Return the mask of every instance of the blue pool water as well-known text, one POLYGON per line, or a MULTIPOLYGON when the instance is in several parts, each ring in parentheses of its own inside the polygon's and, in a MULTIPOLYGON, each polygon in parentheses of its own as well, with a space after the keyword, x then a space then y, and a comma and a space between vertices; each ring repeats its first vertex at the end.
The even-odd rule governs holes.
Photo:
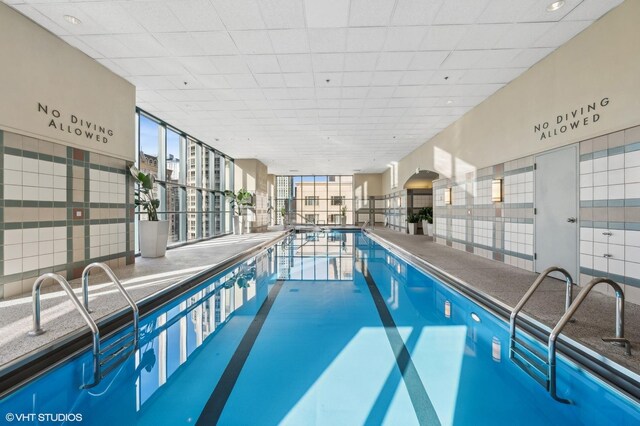
POLYGON ((0 415, 43 414, 82 415, 82 425, 160 425, 203 424, 242 425, 381 425, 441 424, 469 425, 640 424, 640 406, 562 359, 558 369, 558 394, 576 402, 568 406, 552 400, 547 392, 508 359, 508 325, 463 296, 391 254, 360 233, 333 233, 325 234, 300 234, 202 284, 166 307, 142 319, 140 347, 135 356, 91 390, 79 389, 90 378, 91 354, 84 354, 25 386, 0 401, 0 415), (480 322, 471 319, 474 312, 480 322))

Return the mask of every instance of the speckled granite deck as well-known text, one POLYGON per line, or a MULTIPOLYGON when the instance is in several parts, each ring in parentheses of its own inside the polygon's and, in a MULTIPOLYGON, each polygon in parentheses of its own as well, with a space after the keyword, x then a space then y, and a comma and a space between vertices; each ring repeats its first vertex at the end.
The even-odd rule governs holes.
MULTIPOLYGON (((538 273, 533 273, 432 242, 432 238, 421 235, 409 235, 377 227, 373 232, 378 236, 390 242, 473 286, 477 289, 511 306, 515 306, 537 277, 538 273)), ((600 353, 636 373, 640 374, 640 305, 625 302, 625 335, 632 343, 632 357, 624 356, 623 348, 602 342, 601 337, 614 337, 615 299, 611 296, 593 290, 580 307, 575 316, 576 322, 567 324, 563 333, 600 353)), ((563 281, 547 278, 525 306, 525 312, 551 328, 558 322, 564 310, 565 287, 563 281)), ((574 300, 578 293, 578 289, 574 289, 574 300)))
MULTIPOLYGON (((138 301, 181 280, 222 262, 227 259, 248 249, 277 238, 282 235, 282 230, 263 233, 238 236, 227 236, 168 250, 165 257, 152 259, 137 258, 136 263, 114 271, 134 300, 138 301)), ((87 327, 60 287, 50 287, 42 290, 41 314, 42 326, 47 332, 39 336, 27 337, 26 333, 31 329, 32 318, 31 295, 0 301, 0 366, 35 350, 79 329, 87 327)), ((92 274, 90 289, 90 307, 94 310, 92 317, 98 320, 125 307, 127 303, 112 285, 99 284, 107 281, 105 274, 92 274)), ((76 289, 80 288, 80 278, 69 282, 76 289)), ((81 298, 81 291, 77 289, 76 294, 81 298)))

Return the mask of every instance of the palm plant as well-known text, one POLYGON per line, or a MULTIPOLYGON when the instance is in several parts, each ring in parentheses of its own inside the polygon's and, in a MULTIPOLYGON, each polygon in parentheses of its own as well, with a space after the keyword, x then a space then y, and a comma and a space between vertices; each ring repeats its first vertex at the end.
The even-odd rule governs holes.
POLYGON ((149 221, 159 221, 157 210, 160 205, 160 200, 154 197, 154 185, 155 179, 151 173, 147 174, 143 173, 133 165, 129 169, 131 174, 138 184, 138 186, 135 190, 135 198, 134 202, 137 207, 140 206, 146 211, 149 221))

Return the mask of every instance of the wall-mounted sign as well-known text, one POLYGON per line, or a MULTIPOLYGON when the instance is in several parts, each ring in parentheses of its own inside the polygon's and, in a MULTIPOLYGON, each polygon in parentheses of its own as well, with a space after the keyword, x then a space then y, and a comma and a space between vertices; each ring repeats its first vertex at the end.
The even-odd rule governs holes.
POLYGON ((558 114, 553 121, 547 121, 534 125, 534 134, 538 136, 539 140, 546 140, 558 135, 566 133, 595 123, 600 120, 600 114, 609 104, 611 100, 607 97, 598 100, 570 111, 558 114))
POLYGON ((54 128, 66 133, 75 135, 80 138, 100 142, 105 144, 109 142, 109 138, 114 136, 113 130, 101 124, 87 119, 75 114, 65 114, 60 110, 38 102, 37 108, 38 112, 43 114, 46 117, 49 128, 54 128))

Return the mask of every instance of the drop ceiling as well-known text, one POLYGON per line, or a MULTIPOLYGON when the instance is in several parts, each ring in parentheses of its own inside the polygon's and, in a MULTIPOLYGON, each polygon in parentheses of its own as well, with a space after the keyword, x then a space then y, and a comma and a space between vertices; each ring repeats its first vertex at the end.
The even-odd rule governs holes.
POLYGON ((186 132, 236 158, 256 158, 268 165, 270 173, 287 174, 293 169, 310 174, 333 174, 383 171, 391 161, 400 160, 623 1, 619 0, 567 0, 559 11, 547 12, 551 0, 190 0, 128 1, 2 0, 135 85, 138 106, 186 132), (74 16, 82 22, 75 26, 63 16, 74 16))

